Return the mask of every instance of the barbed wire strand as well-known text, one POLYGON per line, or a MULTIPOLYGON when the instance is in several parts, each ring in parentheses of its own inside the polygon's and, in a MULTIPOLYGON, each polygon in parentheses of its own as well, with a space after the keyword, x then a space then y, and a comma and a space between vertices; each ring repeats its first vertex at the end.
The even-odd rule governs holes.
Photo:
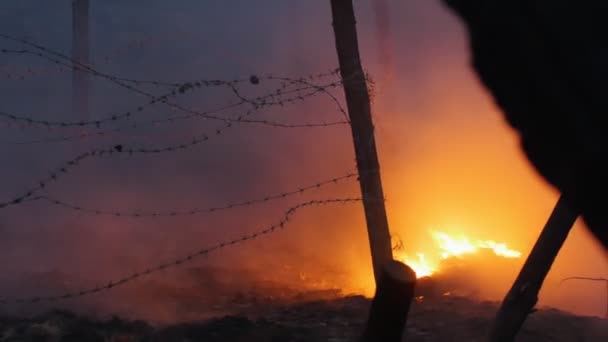
MULTIPOLYGON (((42 179, 34 186, 25 191, 21 194, 9 200, 0 202, 0 209, 20 204, 26 199, 32 196, 39 191, 45 188, 48 184, 57 180, 62 175, 64 175, 83 161, 92 157, 97 157, 110 156, 116 154, 124 154, 131 156, 138 154, 157 154, 161 153, 174 152, 187 149, 193 147, 209 140, 211 136, 216 136, 220 135, 226 130, 232 127, 231 122, 224 126, 216 129, 213 134, 202 134, 194 137, 187 142, 154 148, 138 147, 126 147, 122 144, 116 144, 107 148, 96 148, 78 155, 74 158, 69 160, 58 168, 50 172, 48 177, 42 179)), ((249 115, 255 111, 253 108, 244 115, 249 115)))
MULTIPOLYGON (((81 134, 58 137, 49 137, 35 140, 23 141, 4 141, 2 143, 18 145, 71 141, 91 137, 100 137, 148 126, 153 126, 165 123, 172 123, 197 117, 201 117, 214 120, 220 120, 226 123, 230 123, 234 122, 239 123, 258 124, 266 126, 284 128, 314 128, 335 126, 348 124, 348 121, 340 121, 313 123, 293 124, 276 122, 271 120, 238 118, 227 118, 208 114, 212 113, 216 113, 240 106, 245 102, 238 102, 204 112, 195 111, 183 108, 191 114, 159 119, 132 123, 127 126, 120 127, 107 130, 79 133, 81 134)), ((280 100, 285 104, 290 104, 294 103, 298 100, 304 100, 317 94, 320 90, 315 89, 309 92, 280 100)), ((0 111, 0 116, 8 116, 12 119, 16 118, 21 121, 25 121, 33 124, 35 120, 28 118, 21 118, 0 111)), ((62 122, 58 124, 63 127, 70 126, 74 126, 75 123, 62 122)), ((337 83, 331 83, 324 87, 336 87, 337 83)), ((86 122, 78 122, 78 126, 87 126, 86 122)), ((295 92, 306 90, 306 88, 292 89, 295 92)), ((266 102, 265 105, 277 105, 280 103, 270 103, 266 102)), ((49 121, 38 121, 45 124, 49 121)), ((287 91, 282 94, 287 94, 292 91, 287 91)), ((95 125, 99 128, 99 123, 95 125)))
MULTIPOLYGON (((0 110, 0 117, 16 122, 32 125, 48 127, 94 127, 98 129, 109 123, 131 118, 137 113, 141 113, 148 107, 162 102, 172 108, 190 114, 179 119, 188 119, 197 117, 224 122, 250 123, 282 128, 302 128, 323 127, 348 124, 348 120, 344 121, 336 121, 328 123, 304 124, 288 124, 266 120, 235 120, 212 114, 247 104, 260 107, 282 106, 306 99, 320 93, 326 94, 336 103, 338 110, 345 111, 337 99, 326 89, 340 86, 341 82, 334 82, 324 85, 311 85, 306 88, 293 89, 279 94, 298 92, 313 89, 313 91, 286 98, 277 97, 275 92, 252 99, 245 98, 236 90, 236 86, 232 83, 225 84, 235 93, 239 101, 209 111, 198 111, 168 100, 194 89, 209 86, 209 81, 195 81, 183 84, 179 89, 159 96, 152 96, 149 102, 139 105, 134 109, 93 120, 65 121, 57 121, 36 119, 32 117, 13 114, 0 110)), ((177 119, 168 118, 164 120, 157 120, 156 123, 167 122, 173 122, 177 119)))
MULTIPOLYGON (((64 63, 39 53, 25 49, 17 50, 2 49, 0 52, 11 53, 27 53, 51 60, 56 63, 75 70, 86 71, 96 76, 108 79, 115 83, 128 89, 151 98, 151 104, 162 102, 174 108, 184 112, 216 120, 226 120, 223 118, 214 116, 209 113, 196 111, 168 100, 169 95, 157 97, 152 94, 122 83, 124 81, 138 82, 137 80, 121 78, 100 72, 89 65, 82 64, 61 53, 33 42, 23 39, 0 34, 0 37, 31 46, 44 52, 69 61, 71 64, 64 63)), ((95 125, 98 129, 101 124, 131 117, 132 112, 128 112, 118 115, 113 115, 100 120, 69 122, 55 122, 44 120, 37 120, 30 118, 25 118, 0 111, 0 115, 13 120, 18 120, 33 124, 40 124, 48 126, 59 126, 63 127, 76 126, 90 126, 95 125)), ((169 94, 174 96, 178 93, 182 93, 193 88, 193 84, 197 87, 204 85, 225 85, 231 88, 237 97, 244 103, 249 103, 256 106, 265 104, 263 100, 258 102, 242 97, 236 88, 236 84, 245 80, 222 81, 218 80, 203 80, 192 83, 188 82, 179 85, 178 92, 174 90, 169 94)), ((325 127, 349 123, 348 115, 336 97, 328 91, 317 86, 316 88, 331 98, 345 117, 347 121, 330 123, 293 125, 275 123, 265 120, 242 121, 244 123, 254 123, 284 128, 300 128, 325 127)), ((268 75, 268 79, 279 79, 290 82, 312 84, 301 79, 294 81, 287 78, 276 78, 268 75)), ((322 73, 316 76, 321 77, 329 75, 338 75, 338 69, 334 69, 327 73, 322 73)), ((253 84, 259 84, 259 77, 254 75, 249 78, 249 82, 253 84)), ((144 109, 140 105, 136 111, 140 112, 144 109)), ((279 101, 279 105, 283 106, 283 101, 279 101)))
POLYGON ((124 211, 112 211, 88 208, 78 205, 73 204, 45 195, 39 196, 34 199, 38 200, 42 200, 52 204, 58 206, 71 210, 90 214, 107 216, 136 218, 159 217, 191 216, 199 214, 210 213, 232 209, 240 207, 244 207, 268 202, 273 200, 286 198, 292 196, 302 194, 308 191, 322 188, 328 185, 334 184, 357 177, 357 173, 349 173, 340 177, 336 177, 298 188, 298 189, 281 193, 270 195, 260 198, 245 201, 230 203, 222 206, 203 208, 194 208, 186 210, 177 210, 161 212, 150 212, 134 211, 130 212, 124 211))
MULTIPOLYGON (((105 78, 118 85, 146 96, 141 90, 122 83, 123 82, 129 82, 137 85, 146 84, 168 86, 178 86, 184 83, 174 83, 163 81, 158 81, 140 80, 116 76, 101 72, 90 65, 73 59, 65 54, 27 39, 12 36, 0 33, 0 38, 26 45, 43 52, 41 53, 25 49, 19 50, 15 50, 5 49, 7 53, 17 53, 30 54, 47 59, 51 58, 51 61, 56 64, 59 64, 69 69, 76 69, 77 71, 88 72, 95 76, 105 78), (67 62, 58 62, 50 56, 55 56, 67 62)), ((318 77, 330 76, 339 74, 334 69, 329 72, 324 74, 319 74, 318 77)), ((251 79, 238 79, 230 81, 219 81, 224 82, 238 83, 250 81, 251 79)))
MULTIPOLYGON (((335 95, 334 95, 325 88, 319 87, 319 86, 309 82, 304 79, 296 79, 295 81, 303 84, 309 86, 313 87, 321 92, 325 93, 336 105, 338 109, 339 112, 345 117, 346 121, 350 121, 350 119, 347 112, 341 103, 335 95)), ((273 79, 285 81, 286 79, 283 77, 274 77, 272 75, 270 79, 273 79)), ((336 72, 339 72, 339 69, 336 69, 336 72)))
POLYGON ((15 122, 19 122, 30 125, 36 125, 48 127, 72 127, 76 126, 83 127, 90 126, 98 128, 105 124, 118 121, 123 119, 127 119, 133 116, 138 112, 142 112, 146 107, 154 105, 158 103, 167 101, 169 97, 174 97, 179 95, 177 94, 185 94, 187 91, 204 86, 204 84, 200 82, 196 82, 180 89, 180 91, 171 91, 160 96, 156 96, 145 104, 139 104, 134 110, 130 110, 116 114, 112 114, 98 119, 92 120, 70 121, 56 121, 36 119, 31 117, 21 116, 10 113, 4 111, 0 111, 0 116, 15 122))
MULTIPOLYGON (((51 60, 53 62, 76 70, 88 72, 95 76, 106 78, 121 86, 151 98, 154 102, 157 98, 152 94, 140 90, 131 86, 125 85, 120 81, 139 82, 148 82, 163 83, 156 81, 139 81, 131 79, 122 78, 99 72, 91 66, 80 63, 63 54, 33 42, 18 38, 0 34, 0 37, 32 46, 44 52, 61 58, 70 62, 71 64, 64 63, 39 53, 25 49, 21 50, 14 50, 2 49, 0 52, 27 53, 51 60)), ((269 75, 266 79, 273 80, 279 80, 296 83, 306 84, 316 88, 328 96, 335 102, 339 111, 345 116, 347 123, 349 120, 348 116, 342 105, 335 96, 325 89, 306 81, 302 78, 294 79, 269 75)), ((264 105, 264 101, 257 102, 253 100, 245 98, 237 91, 236 84, 247 81, 243 79, 230 81, 211 80, 203 80, 195 82, 194 84, 225 85, 231 88, 237 97, 244 103, 249 103, 255 105, 264 105)), ((161 101, 179 110, 189 113, 198 114, 205 117, 205 113, 201 113, 169 101, 166 96, 161 96, 161 101)), ((339 75, 339 69, 333 69, 328 72, 315 75, 309 75, 308 78, 312 79, 315 77, 319 78, 334 75, 339 75)), ((181 84, 176 83, 175 85, 179 86, 179 92, 190 89, 192 82, 185 82, 181 84)), ((75 126, 92 125, 100 126, 98 122, 84 123, 82 121, 71 123, 75 126)), ((261 81, 258 76, 253 75, 249 78, 249 82, 253 84, 257 84, 261 81)), ((276 127, 283 127, 288 128, 294 126, 284 125, 273 125, 276 127)), ((130 115, 123 115, 117 118, 128 118, 130 115)), ((302 125, 299 127, 315 127, 317 126, 302 125)), ((256 121, 255 123, 267 124, 268 123, 256 121)), ((116 120, 116 116, 112 116, 111 120, 116 120)), ((218 119, 215 117, 209 117, 207 118, 218 119)), ((175 96, 175 90, 171 93, 175 96)), ((8 117, 14 119, 14 115, 8 117)), ((47 124, 47 122, 39 122, 43 124, 47 124)), ((280 102, 281 107, 284 104, 280 102)))
POLYGON ((608 278, 603 278, 599 277, 597 278, 591 277, 569 277, 561 280, 559 284, 561 285, 563 282, 571 280, 577 280, 596 281, 601 281, 608 282, 608 278))
MULTIPOLYGON (((77 71, 87 72, 95 76, 107 79, 118 85, 123 87, 129 90, 148 97, 154 100, 156 96, 137 88, 123 83, 124 82, 131 82, 138 85, 144 83, 162 84, 167 82, 155 81, 144 81, 114 76, 99 71, 89 65, 84 64, 69 57, 61 53, 33 42, 23 39, 9 36, 1 33, 0 37, 31 46, 48 54, 56 56, 69 62, 69 64, 50 57, 41 53, 25 49, 18 50, 0 49, 1 53, 12 53, 31 54, 51 61, 52 62, 77 71)), ((220 86, 224 85, 228 86, 234 90, 235 85, 241 83, 248 81, 253 84, 257 84, 261 81, 258 76, 253 75, 248 79, 237 79, 228 81, 222 80, 201 80, 195 82, 210 86, 220 86)), ((189 89, 192 82, 170 84, 177 87, 180 92, 189 89)), ((315 76, 309 74, 309 78, 315 77, 319 78, 338 74, 337 69, 333 69, 329 72, 325 73, 321 73, 315 76)), ((165 103, 169 104, 183 111, 185 107, 169 102, 165 98, 165 103)), ((251 100, 240 97, 244 102, 255 103, 251 100)), ((273 77, 267 77, 267 79, 273 79, 273 77)), ((303 82, 300 78, 297 82, 303 82)), ((331 98, 336 99, 332 94, 331 98)), ((326 90, 326 94, 331 95, 326 90)), ((290 78, 282 78, 288 80, 290 78)))
MULTIPOLYGON (((109 148, 95 149, 84 153, 67 162, 61 167, 51 172, 49 176, 39 181, 37 185, 32 187, 21 194, 9 200, 0 202, 0 209, 20 204, 26 199, 30 197, 35 193, 46 187, 49 183, 55 180, 62 174, 66 174, 68 170, 74 167, 84 160, 94 156, 100 156, 125 153, 130 156, 136 154, 153 154, 158 153, 173 152, 186 149, 209 140, 209 135, 204 134, 193 137, 190 142, 186 143, 176 144, 155 148, 149 148, 141 147, 135 148, 131 147, 125 148, 123 144, 117 144, 109 148)), ((216 129, 215 135, 221 134, 224 130, 232 127, 234 122, 245 119, 245 117, 258 110, 257 107, 249 110, 246 114, 234 119, 227 120, 224 127, 216 129)), ((324 126, 329 126, 337 124, 335 123, 318 124, 324 126)))
POLYGON ((191 262, 196 259, 216 251, 257 239, 283 229, 290 221, 295 213, 300 210, 307 207, 328 205, 333 204, 347 204, 361 201, 361 198, 334 198, 336 199, 314 200, 301 203, 288 209, 283 216, 278 222, 263 229, 208 247, 204 247, 199 250, 167 262, 158 264, 109 282, 106 285, 93 287, 79 291, 65 293, 60 295, 50 296, 36 296, 16 299, 12 300, 4 299, 0 299, 0 304, 5 305, 13 303, 20 304, 46 302, 53 302, 61 300, 72 299, 107 291, 134 281, 137 279, 191 262))
MULTIPOLYGON (((49 60, 54 63, 76 71, 86 72, 97 77, 103 78, 117 85, 135 93, 146 96, 152 96, 151 94, 127 83, 132 83, 136 85, 160 83, 164 83, 165 82, 147 81, 118 77, 101 72, 95 69, 91 66, 78 61, 74 60, 66 55, 49 48, 25 39, 14 37, 0 33, 0 37, 11 41, 20 43, 34 48, 44 53, 41 53, 26 49, 1 49, 0 52, 4 53, 21 54, 28 54, 49 60), (54 56, 65 61, 64 62, 49 56, 54 56)), ((234 80, 240 82, 245 80, 234 80)))

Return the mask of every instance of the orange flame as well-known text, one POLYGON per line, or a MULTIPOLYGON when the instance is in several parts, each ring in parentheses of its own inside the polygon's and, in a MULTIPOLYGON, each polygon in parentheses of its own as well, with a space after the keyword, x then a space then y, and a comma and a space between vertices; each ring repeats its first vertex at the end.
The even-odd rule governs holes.
POLYGON ((441 260, 447 259, 455 257, 462 257, 468 254, 473 254, 477 252, 481 249, 490 249, 495 255, 506 258, 517 258, 521 257, 521 252, 511 249, 504 243, 499 243, 492 240, 483 241, 479 240, 472 242, 469 238, 462 236, 459 238, 454 238, 443 232, 433 232, 432 236, 438 248, 437 254, 441 257, 434 261, 429 261, 423 253, 416 253, 417 258, 412 258, 400 251, 396 251, 396 259, 404 262, 415 271, 418 278, 429 276, 439 271, 441 260))
POLYGON ((435 272, 436 267, 428 263, 425 259, 422 253, 417 254, 418 259, 410 259, 404 255, 403 262, 409 266, 415 271, 418 278, 422 277, 429 276, 435 272))

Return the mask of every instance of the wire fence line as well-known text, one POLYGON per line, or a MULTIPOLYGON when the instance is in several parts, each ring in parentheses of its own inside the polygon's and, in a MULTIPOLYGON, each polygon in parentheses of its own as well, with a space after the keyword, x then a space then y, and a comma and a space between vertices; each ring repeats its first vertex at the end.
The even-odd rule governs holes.
MULTIPOLYGON (((53 197, 44 191, 49 184, 61 178, 88 159, 120 155, 127 156, 168 153, 186 150, 203 143, 233 127, 235 123, 255 124, 280 128, 303 128, 326 127, 351 124, 347 112, 338 98, 330 91, 354 80, 342 78, 338 69, 296 78, 268 74, 263 76, 253 75, 247 78, 230 80, 201 80, 181 82, 172 82, 136 79, 112 75, 73 60, 64 54, 30 41, 0 33, 0 38, 27 45, 28 49, 16 49, 0 48, 0 54, 31 55, 73 72, 83 72, 108 81, 133 93, 147 97, 148 101, 131 110, 106 116, 95 120, 67 121, 44 120, 0 111, 0 119, 4 119, 8 128, 20 125, 27 128, 41 127, 49 131, 59 131, 63 135, 34 140, 10 143, 17 144, 29 144, 70 141, 93 137, 111 137, 141 128, 157 126, 196 118, 217 121, 223 125, 207 132, 183 139, 179 142, 153 147, 127 144, 124 137, 113 143, 90 149, 63 163, 21 194, 0 202, 1 209, 27 202, 40 201, 69 210, 96 215, 139 218, 189 216, 244 207, 289 197, 349 180, 358 179, 359 173, 352 172, 287 191, 249 200, 239 201, 213 207, 158 211, 122 210, 106 210, 79 205, 53 197), (335 105, 335 109, 341 116, 340 120, 314 123, 286 123, 251 117, 267 107, 281 107, 298 103, 318 95, 325 96, 335 105), (225 87, 236 100, 225 105, 204 111, 195 110, 176 102, 181 96, 194 91, 214 87, 225 87), (164 105, 183 113, 156 119, 133 121, 147 109, 158 104, 164 105), (258 96, 246 96, 242 89, 244 85, 254 88, 262 83, 279 86, 258 96), (170 89, 160 95, 155 95, 140 87, 153 86, 170 89), (71 130, 84 128, 90 131, 69 132, 71 130), (232 115, 225 115, 229 111, 237 111, 232 115)), ((348 197, 311 200, 300 203, 288 209, 276 223, 261 229, 215 245, 204 247, 165 263, 160 263, 109 282, 104 285, 52 296, 35 296, 12 299, 0 299, 0 304, 50 302, 81 297, 109 290, 154 273, 181 265, 216 251, 269 235, 284 228, 295 213, 304 208, 359 202, 361 198, 348 197)))
MULTIPOLYGON (((176 87, 170 94, 174 98, 178 93, 182 93, 195 87, 206 86, 228 86, 241 101, 240 104, 247 103, 256 106, 263 106, 270 105, 264 97, 252 99, 244 98, 238 90, 237 85, 248 81, 253 84, 259 84, 260 77, 253 75, 249 79, 223 80, 209 80, 189 81, 178 83, 170 83, 162 81, 145 81, 115 76, 98 71, 90 65, 86 65, 72 59, 64 54, 27 40, 6 35, 0 33, 0 37, 36 48, 43 52, 38 52, 25 49, 18 50, 0 49, 4 53, 12 53, 31 54, 48 60, 76 71, 86 72, 98 77, 107 79, 120 86, 150 98, 152 104, 160 101, 174 108, 184 112, 212 119, 222 119, 204 112, 200 112, 176 103, 169 101, 169 95, 156 96, 124 83, 129 82, 137 85, 148 84, 170 86, 176 87), (48 55, 59 57, 66 62, 52 58, 48 55)), ((313 74, 297 79, 267 75, 264 79, 271 80, 280 80, 286 84, 293 83, 304 84, 328 96, 336 105, 346 122, 350 122, 348 116, 339 100, 324 87, 314 84, 307 80, 318 79, 333 76, 339 76, 339 69, 333 69, 328 72, 313 74)), ((94 125, 98 128, 100 124, 132 116, 132 112, 127 112, 118 116, 114 115, 102 121, 98 120, 91 122, 73 122, 69 124, 61 123, 55 126, 90 126, 94 125)), ((275 104, 282 105, 289 102, 289 100, 278 100, 275 104)), ((295 127, 292 125, 283 125, 277 124, 276 127, 295 127)), ((14 120, 19 117, 8 114, 8 118, 14 120)), ((340 85, 349 80, 342 80, 336 84, 332 86, 340 85)), ((251 123, 272 124, 264 121, 257 121, 251 123)), ((31 123, 31 118, 20 118, 24 121, 31 123)), ((45 125, 51 125, 51 123, 42 121, 37 123, 45 125)), ((310 125, 302 125, 302 127, 315 127, 310 125)), ((281 93, 279 89, 277 96, 281 93)), ((300 95, 297 99, 302 99, 300 95)))
MULTIPOLYGON (((240 94, 234 83, 215 83, 211 81, 195 81, 186 83, 177 91, 173 91, 152 98, 149 102, 139 105, 134 109, 92 120, 66 121, 56 121, 36 119, 32 117, 13 114, 0 110, 0 117, 13 122, 36 126, 69 128, 70 127, 90 127, 98 129, 105 125, 125 119, 130 119, 148 107, 161 103, 188 114, 184 116, 168 118, 151 122, 153 124, 168 123, 197 117, 224 122, 251 123, 285 128, 304 127, 327 126, 343 124, 347 124, 349 120, 335 121, 330 123, 308 124, 288 124, 275 122, 268 120, 251 120, 227 118, 213 114, 244 105, 258 108, 283 106, 307 99, 320 93, 328 95, 331 100, 335 102, 338 109, 341 113, 346 113, 336 97, 327 90, 342 85, 342 81, 336 81, 321 85, 315 84, 298 79, 291 79, 283 77, 266 76, 267 80, 290 80, 291 84, 287 83, 271 93, 251 99, 247 98, 240 94), (222 85, 228 87, 237 96, 238 101, 211 110, 203 111, 195 110, 168 100, 177 97, 195 89, 222 85), (307 82, 307 86, 294 89, 288 89, 289 85, 307 82), (294 93, 297 95, 291 96, 286 96, 294 93)), ((135 128, 143 123, 136 124, 135 128)))
POLYGON ((323 188, 326 186, 354 179, 359 175, 356 173, 348 173, 344 175, 321 181, 301 187, 295 190, 269 195, 260 198, 249 200, 231 203, 221 206, 201 208, 195 208, 183 210, 177 210, 153 212, 137 211, 113 211, 89 208, 83 206, 70 203, 55 198, 47 195, 44 195, 32 198, 32 201, 39 200, 74 211, 97 215, 120 217, 142 218, 151 217, 165 217, 190 216, 221 211, 264 203, 293 196, 302 194, 311 190, 315 190, 323 188))
MULTIPOLYGON (((39 52, 27 49, 0 49, 0 53, 27 54, 39 57, 70 70, 88 73, 94 76, 104 78, 120 86, 135 92, 142 93, 141 90, 125 84, 123 82, 131 83, 137 86, 148 84, 151 85, 169 87, 179 87, 188 82, 172 82, 153 80, 142 80, 113 75, 99 71, 90 64, 86 64, 75 60, 65 54, 27 39, 20 38, 0 33, 0 38, 32 47, 39 52)), ((332 76, 337 76, 340 71, 336 68, 327 72, 309 75, 305 78, 315 79, 332 76)), ((234 83, 241 83, 253 80, 251 77, 246 79, 238 79, 230 81, 223 80, 206 80, 209 82, 234 83)), ((143 93, 142 95, 150 96, 152 94, 147 94, 143 93)))
MULTIPOLYGON (((0 49, 1 53, 28 54, 34 55, 78 72, 84 72, 109 80, 117 85, 144 96, 150 98, 152 104, 162 102, 174 108, 187 113, 195 114, 213 119, 219 119, 206 113, 202 113, 170 101, 169 96, 175 97, 178 93, 182 93, 195 87, 208 86, 228 86, 242 102, 258 106, 268 105, 265 98, 249 99, 242 96, 238 90, 237 85, 246 82, 257 84, 261 81, 259 76, 252 76, 247 79, 223 80, 210 80, 188 81, 180 83, 169 83, 161 81, 144 81, 115 76, 101 72, 92 67, 74 60, 64 54, 27 40, 6 35, 0 33, 0 37, 36 48, 43 52, 38 52, 25 49, 18 50, 0 49), (171 86, 175 88, 167 95, 157 96, 123 82, 130 82, 136 85, 149 84, 171 86), (59 57, 64 61, 53 58, 48 55, 59 57)), ((270 75, 263 77, 268 80, 280 80, 284 82, 301 83, 306 84, 328 95, 348 121, 348 116, 336 97, 323 88, 306 81, 306 78, 315 79, 338 75, 338 68, 331 71, 314 75, 309 75, 305 78, 301 78, 296 80, 284 77, 277 77, 270 75)), ((89 122, 73 122, 68 125, 64 123, 56 124, 46 121, 34 122, 38 124, 60 126, 96 126, 119 119, 131 117, 132 112, 127 112, 120 115, 114 115, 106 119, 89 122)), ((19 117, 4 113, 5 117, 14 120, 19 117)), ((20 118, 24 121, 31 123, 31 118, 20 118)), ((285 101, 279 101, 275 104, 284 105, 285 101)))
POLYGON ((98 71, 91 66, 77 61, 62 53, 29 40, 12 36, 6 34, 0 33, 0 38, 31 47, 39 51, 40 52, 36 52, 22 48, 22 53, 17 50, 12 50, 16 53, 31 54, 39 57, 48 59, 57 64, 68 68, 72 68, 78 71, 87 72, 94 76, 103 78, 113 83, 130 91, 149 97, 153 95, 136 87, 139 85, 148 84, 167 85, 167 82, 157 81, 150 81, 131 79, 111 75, 98 71), (135 85, 128 84, 130 83, 135 85))
MULTIPOLYGON (((140 146, 140 147, 121 144, 114 144, 113 146, 104 148, 95 148, 89 151, 82 153, 66 162, 55 170, 50 172, 48 176, 38 181, 36 185, 26 190, 20 194, 8 200, 0 201, 0 209, 19 204, 39 191, 45 188, 49 183, 54 181, 85 160, 94 157, 99 157, 115 155, 125 155, 130 156, 144 154, 156 154, 180 151, 188 149, 208 141, 211 137, 220 135, 233 126, 231 121, 219 128, 215 129, 213 133, 204 133, 190 138, 189 140, 178 143, 153 148, 140 146)), ((244 118, 252 114, 256 110, 249 110, 247 113, 237 119, 244 118)))
MULTIPOLYGON (((262 119, 250 119, 244 116, 221 117, 204 115, 210 113, 217 113, 241 106, 242 102, 227 105, 204 112, 195 112, 187 115, 173 116, 161 119, 134 122, 117 128, 89 131, 79 131, 70 135, 57 136, 31 140, 19 141, 2 141, 6 144, 21 145, 61 142, 66 142, 96 137, 106 137, 110 138, 116 135, 121 135, 122 139, 126 132, 132 131, 139 128, 156 127, 161 124, 174 123, 181 121, 202 117, 206 119, 220 120, 225 123, 238 123, 255 124, 279 128, 321 128, 335 126, 346 125, 350 122, 344 121, 296 124, 284 123, 262 119)), ((321 89, 312 89, 307 93, 282 99, 282 103, 292 105, 297 101, 303 101, 322 92, 328 92, 326 88, 333 87, 337 87, 340 83, 334 82, 326 85, 314 86, 321 89)), ((299 92, 310 88, 301 88, 284 91, 283 96, 292 92, 299 92)), ((262 106, 256 106, 257 110, 263 108, 262 106)), ((52 130, 52 127, 48 126, 47 129, 52 130)), ((30 122, 27 118, 25 121, 30 122)))
MULTIPOLYGON (((94 157, 100 157, 116 155, 124 155, 131 156, 141 154, 157 154, 184 150, 208 141, 211 137, 221 135, 224 131, 233 125, 228 124, 223 127, 217 129, 211 134, 203 134, 192 137, 192 139, 186 142, 153 148, 141 147, 129 147, 122 144, 116 144, 112 146, 103 148, 96 148, 80 154, 64 163, 53 171, 50 172, 48 176, 38 181, 36 185, 31 187, 20 194, 8 200, 0 201, 0 209, 19 204, 47 186, 50 183, 55 181, 85 160, 94 157)), ((247 115, 254 111, 249 111, 247 115)))
MULTIPOLYGON (((220 118, 225 123, 224 126, 215 129, 214 133, 206 133, 191 137, 186 141, 170 145, 152 148, 146 147, 131 147, 128 145, 118 143, 108 148, 96 148, 81 154, 68 161, 58 168, 50 172, 49 176, 38 181, 36 185, 26 190, 20 194, 8 200, 0 201, 0 209, 21 203, 25 200, 46 187, 48 183, 52 182, 86 159, 97 156, 103 156, 117 154, 127 154, 130 156, 138 154, 153 154, 171 152, 187 149, 200 144, 209 140, 211 136, 216 136, 221 134, 226 130, 232 127, 234 122, 253 121, 249 119, 249 116, 260 109, 260 105, 253 105, 255 106, 244 114, 234 118, 220 118)), ((76 124, 63 122, 61 123, 46 121, 37 121, 29 118, 24 121, 34 124, 39 123, 51 126, 58 124, 61 126, 68 126, 76 124)), ((333 126, 339 124, 348 124, 343 121, 338 123, 304 124, 297 127, 323 127, 333 126)), ((309 95, 319 94, 318 85, 309 95)), ((276 91, 279 96, 287 92, 280 89, 276 91)), ((258 123, 268 124, 271 122, 264 120, 257 120, 258 123)), ((85 126, 92 122, 80 122, 78 125, 85 126)), ((295 126, 276 124, 276 126, 285 127, 296 127, 295 126)), ((116 116, 112 116, 108 120, 114 121, 119 118, 116 116)), ((123 116, 127 117, 131 116, 131 112, 127 112, 123 116)), ((12 115, 7 115, 11 119, 20 119, 12 115)), ((131 124, 130 128, 137 128, 137 124, 131 124)), ((196 112, 190 116, 195 115, 206 115, 196 112)), ((96 120, 96 126, 99 127, 100 120, 96 120)), ((170 121, 175 119, 170 118, 162 121, 170 121)), ((248 102, 245 100, 241 100, 240 104, 248 102)), ((305 98, 299 94, 298 99, 305 98)), ((139 106, 138 111, 144 110, 139 106)), ((291 101, 290 97, 284 101, 291 101)), ((278 103, 284 105, 283 100, 278 103)), ((272 94, 268 96, 276 96, 278 95, 272 94)), ((330 85, 334 86, 337 84, 333 83, 330 85)), ((149 102, 154 104, 155 100, 149 102)))
POLYGON ((0 304, 4 305, 13 303, 17 304, 47 302, 53 302, 61 300, 72 299, 107 291, 152 274, 188 263, 196 259, 222 249, 233 246, 265 236, 283 229, 290 221, 295 213, 300 210, 308 207, 329 205, 334 204, 345 204, 363 201, 361 198, 332 198, 334 199, 312 200, 298 204, 288 209, 279 221, 267 227, 248 234, 207 247, 202 247, 201 249, 177 258, 171 261, 157 264, 148 268, 135 272, 123 277, 108 282, 104 285, 92 287, 78 291, 63 293, 65 294, 50 296, 36 296, 20 298, 11 300, 7 299, 0 299, 0 304))
POLYGON ((606 282, 608 286, 608 278, 594 277, 588 277, 576 276, 572 276, 574 277, 570 277, 562 279, 559 284, 560 285, 565 282, 567 281, 574 280, 592 281, 601 282, 606 282))

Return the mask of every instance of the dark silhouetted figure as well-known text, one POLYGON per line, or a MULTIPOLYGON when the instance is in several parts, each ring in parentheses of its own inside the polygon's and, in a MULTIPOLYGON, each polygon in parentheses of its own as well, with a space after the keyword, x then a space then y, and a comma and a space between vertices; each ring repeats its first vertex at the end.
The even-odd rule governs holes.
POLYGON ((542 176, 561 191, 580 212, 594 236, 608 249, 608 0, 444 0, 463 20, 468 28, 473 66, 484 85, 488 88, 509 122, 520 134, 522 146, 527 156, 542 176))

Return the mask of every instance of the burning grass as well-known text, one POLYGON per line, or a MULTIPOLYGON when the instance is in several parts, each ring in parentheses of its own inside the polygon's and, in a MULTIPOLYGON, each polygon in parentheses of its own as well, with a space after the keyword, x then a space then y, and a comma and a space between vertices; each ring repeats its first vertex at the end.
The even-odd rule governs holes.
POLYGON ((516 259, 521 257, 522 253, 516 250, 509 248, 506 243, 498 242, 491 240, 474 240, 462 235, 454 237, 444 232, 432 231, 431 234, 436 247, 435 250, 425 253, 417 252, 415 258, 405 252, 402 243, 398 243, 395 248, 395 258, 403 262, 409 266, 415 271, 418 278, 426 277, 444 272, 445 268, 453 265, 455 261, 468 259, 472 259, 481 254, 485 255, 492 254, 497 257, 509 259, 516 259))

